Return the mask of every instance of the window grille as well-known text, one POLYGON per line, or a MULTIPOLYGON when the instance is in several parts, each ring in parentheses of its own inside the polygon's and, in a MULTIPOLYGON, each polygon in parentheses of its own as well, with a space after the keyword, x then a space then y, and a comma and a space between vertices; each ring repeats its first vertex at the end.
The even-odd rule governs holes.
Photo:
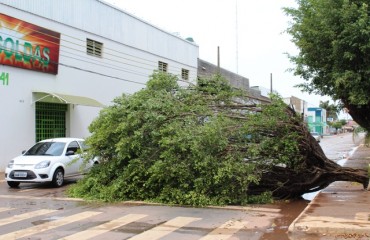
POLYGON ((98 42, 90 39, 87 39, 87 54, 94 56, 101 57, 102 57, 102 53, 103 43, 98 42))
POLYGON ((182 69, 182 71, 181 76, 183 80, 189 80, 189 70, 185 69, 182 69))
POLYGON ((168 64, 164 62, 159 61, 158 64, 158 70, 162 72, 167 72, 168 64))

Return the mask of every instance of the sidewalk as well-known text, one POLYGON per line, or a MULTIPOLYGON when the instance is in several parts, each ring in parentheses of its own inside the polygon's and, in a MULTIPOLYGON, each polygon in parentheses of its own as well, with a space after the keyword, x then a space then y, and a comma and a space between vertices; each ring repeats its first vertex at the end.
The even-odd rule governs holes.
MULTIPOLYGON (((362 184, 347 182, 335 182, 320 192, 290 226, 288 231, 290 239, 304 239, 308 240, 319 239, 345 239, 370 240, 370 191, 364 190, 362 184)), ((370 163, 370 148, 360 145, 350 158, 343 165, 347 167, 367 169, 370 163)))

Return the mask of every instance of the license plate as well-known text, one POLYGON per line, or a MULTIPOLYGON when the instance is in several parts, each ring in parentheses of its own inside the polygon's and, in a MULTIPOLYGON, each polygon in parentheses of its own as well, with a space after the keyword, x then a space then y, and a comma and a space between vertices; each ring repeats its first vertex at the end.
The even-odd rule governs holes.
POLYGON ((14 175, 14 177, 19 177, 23 178, 27 177, 27 172, 15 172, 14 175))

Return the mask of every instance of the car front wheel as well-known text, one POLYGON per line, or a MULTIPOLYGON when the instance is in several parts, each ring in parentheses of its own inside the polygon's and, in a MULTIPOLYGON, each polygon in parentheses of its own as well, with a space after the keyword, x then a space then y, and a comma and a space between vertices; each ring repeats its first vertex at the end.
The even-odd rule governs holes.
POLYGON ((64 181, 64 173, 62 169, 58 168, 59 169, 56 169, 53 176, 52 185, 55 187, 61 187, 63 185, 64 181))
POLYGON ((20 184, 20 182, 8 181, 7 180, 8 185, 12 188, 17 188, 20 184))

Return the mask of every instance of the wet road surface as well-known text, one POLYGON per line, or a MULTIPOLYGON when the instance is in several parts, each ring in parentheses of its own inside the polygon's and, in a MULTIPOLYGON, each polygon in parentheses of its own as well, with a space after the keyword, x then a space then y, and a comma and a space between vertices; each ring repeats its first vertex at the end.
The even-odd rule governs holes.
POLYGON ((48 240, 55 239, 130 239, 134 240, 149 239, 174 239, 178 240, 185 239, 219 240, 224 239, 288 239, 286 232, 289 225, 303 209, 308 201, 282 202, 270 205, 253 205, 246 207, 208 208, 200 208, 150 205, 135 203, 106 204, 82 201, 81 199, 71 199, 65 196, 65 191, 69 184, 60 188, 51 188, 45 184, 22 184, 16 189, 9 188, 4 180, 0 180, 0 239, 44 239, 48 240))
POLYGON ((264 233, 269 231, 274 219, 280 216, 279 209, 274 206, 258 206, 227 208, 199 208, 150 205, 135 203, 105 204, 100 203, 86 202, 79 199, 70 199, 65 196, 64 191, 68 186, 56 189, 47 185, 33 184, 21 184, 20 188, 10 189, 2 179, 0 183, 0 239, 93 239, 130 239, 134 240, 149 239, 201 239, 205 240, 210 239, 214 240, 221 239, 261 239, 264 233))

